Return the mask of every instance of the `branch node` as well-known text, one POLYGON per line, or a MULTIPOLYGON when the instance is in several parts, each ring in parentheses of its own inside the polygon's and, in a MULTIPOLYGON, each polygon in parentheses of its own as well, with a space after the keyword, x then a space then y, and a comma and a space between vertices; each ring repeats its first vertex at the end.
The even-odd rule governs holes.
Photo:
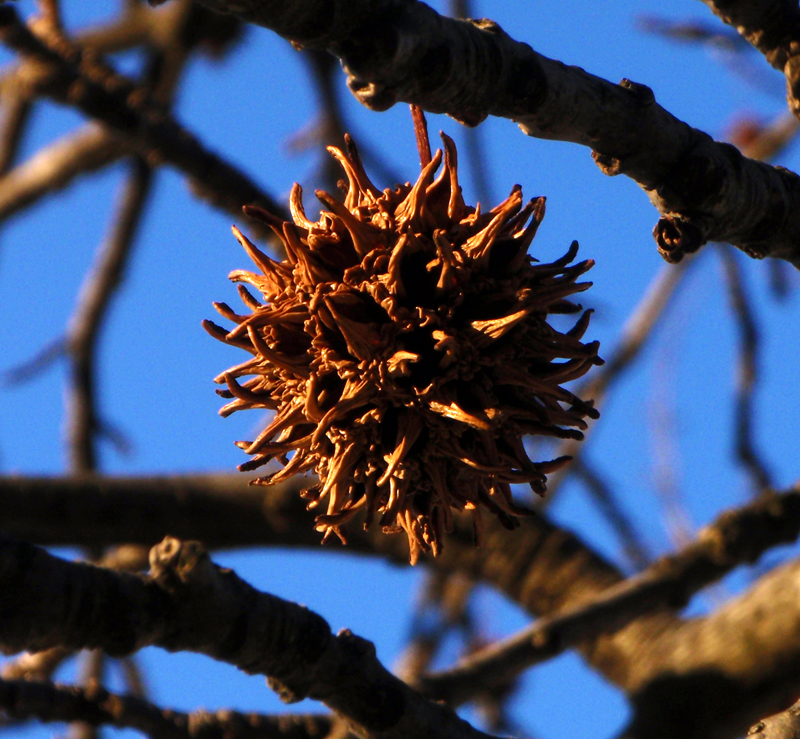
POLYGON ((635 97, 638 103, 642 107, 647 107, 655 104, 655 96, 651 88, 643 84, 637 83, 623 77, 619 84, 624 88, 630 91, 635 97))
POLYGON ((614 157, 592 150, 592 158, 603 173, 608 176, 615 176, 621 173, 621 164, 620 160, 614 157))
POLYGON ((652 232, 657 244, 659 253, 669 263, 676 264, 682 260, 685 255, 696 252, 706 241, 702 231, 696 225, 676 216, 661 217, 652 232))

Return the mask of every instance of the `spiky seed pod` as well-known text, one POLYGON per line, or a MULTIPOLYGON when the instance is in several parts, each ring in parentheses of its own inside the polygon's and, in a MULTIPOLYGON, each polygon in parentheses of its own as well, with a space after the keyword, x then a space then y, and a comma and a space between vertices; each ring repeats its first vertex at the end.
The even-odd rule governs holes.
POLYGON ((523 511, 513 500, 510 484, 528 483, 537 494, 545 493, 546 476, 568 460, 531 462, 521 440, 528 434, 581 439, 586 417, 598 416, 592 405, 560 386, 598 364, 598 342, 581 344, 591 311, 584 312, 571 330, 561 333, 545 322, 548 314, 581 312, 568 298, 592 284, 575 281, 594 264, 589 260, 568 267, 578 250, 575 242, 565 256, 552 264, 534 264, 527 251, 545 211, 543 197, 524 203, 519 185, 501 205, 486 213, 464 204, 458 180, 454 141, 442 133, 444 146, 423 169, 416 183, 379 191, 367 177, 352 140, 346 136, 346 150, 328 148, 347 174, 343 204, 321 190, 315 193, 326 209, 314 223, 305 216, 299 184, 291 191, 291 224, 253 206, 245 209, 248 216, 267 222, 283 242, 288 258, 278 263, 264 254, 234 227, 234 233, 258 268, 258 272, 235 270, 229 279, 250 285, 263 296, 264 304, 241 284, 238 291, 251 313, 240 316, 225 304, 214 304, 221 314, 238 325, 230 332, 208 321, 203 324, 213 336, 252 355, 251 359, 220 374, 215 381, 228 387, 217 393, 232 400, 220 412, 224 416, 246 408, 271 409, 275 417, 255 440, 236 443, 253 458, 239 467, 250 471, 278 459, 283 469, 255 480, 259 484, 277 483, 299 473, 315 472, 320 483, 303 492, 310 509, 325 505, 315 524, 326 540, 333 534, 345 541, 343 525, 363 509, 366 528, 376 516, 385 532, 407 532, 412 564, 422 550, 438 554, 451 524, 451 510, 472 512, 479 537, 482 507, 494 513, 507 528, 515 528, 523 511))

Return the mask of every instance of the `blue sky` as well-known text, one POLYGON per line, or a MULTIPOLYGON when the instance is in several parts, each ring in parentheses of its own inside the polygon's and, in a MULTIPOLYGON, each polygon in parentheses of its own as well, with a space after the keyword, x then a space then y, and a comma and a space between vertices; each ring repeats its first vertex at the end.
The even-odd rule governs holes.
MULTIPOLYGON (((232 441, 251 436, 264 420, 255 412, 221 419, 211 378, 241 358, 203 332, 200 321, 215 316, 211 302, 237 300, 227 272, 250 265, 229 230, 233 219, 193 200, 178 172, 160 170, 134 257, 101 338, 101 412, 124 432, 133 446, 128 456, 103 446, 100 467, 109 474, 133 474, 231 470, 244 459, 232 441)), ((653 490, 658 470, 672 474, 690 533, 723 508, 748 500, 748 482, 732 462, 732 398, 735 379, 736 337, 718 254, 708 246, 693 265, 665 319, 636 368, 622 379, 589 440, 589 458, 608 480, 653 551, 661 554, 674 546, 665 504, 653 490), (656 434, 658 417, 668 419, 663 435, 656 434), (661 469, 653 452, 661 444, 661 469)), ((714 48, 676 44, 642 32, 635 21, 643 15, 715 23, 706 7, 695 0, 642 0, 600 4, 577 0, 525 3, 497 0, 473 3, 473 15, 493 18, 511 35, 544 54, 616 82, 625 77, 652 87, 658 102, 676 116, 720 139, 743 113, 770 120, 784 112, 783 81, 755 52, 730 60, 714 48), (755 87, 742 71, 765 81, 755 87)), ((547 195, 547 214, 530 251, 544 262, 562 255, 574 238, 581 243, 581 257, 597 260, 584 303, 598 309, 586 339, 600 339, 604 357, 611 354, 624 322, 663 265, 650 234, 658 216, 642 191, 629 179, 602 176, 585 148, 525 137, 510 120, 490 120, 479 126, 493 201, 499 201, 519 182, 526 196, 547 195)), ((318 153, 291 154, 286 143, 315 119, 317 102, 301 57, 291 46, 264 29, 251 28, 244 44, 220 63, 200 58, 189 67, 176 115, 208 145, 250 173, 268 191, 283 201, 296 180, 311 194, 321 161, 318 153)), ((119 165, 43 201, 3 226, 0 236, 0 286, 5 311, 0 326, 0 370, 11 369, 63 334, 82 279, 107 228, 126 167, 119 165)), ((344 627, 375 641, 385 665, 394 663, 409 632, 414 594, 424 572, 329 551, 220 553, 216 558, 259 587, 317 610, 337 629, 344 627)), ((757 393, 756 440, 780 487, 800 477, 797 451, 800 360, 800 279, 791 273, 792 292, 781 302, 770 293, 768 266, 742 258, 739 262, 762 329, 762 380, 757 393)), ((625 699, 570 654, 529 673, 514 704, 514 717, 527 732, 542 738, 600 739, 614 735, 627 718, 625 699)), ((64 366, 59 365, 24 386, 0 389, 0 473, 59 474, 66 469, 63 434, 64 366)), ((230 708, 268 712, 284 709, 262 681, 202 657, 147 650, 142 656, 154 702, 182 710, 230 708)), ((337 81, 347 129, 405 180, 415 180, 418 164, 408 108, 400 105, 381 115, 362 108, 348 94, 342 74, 337 81)), ((622 562, 620 544, 579 485, 567 485, 550 512, 614 561, 622 562)), ((83 123, 78 113, 43 103, 22 150, 24 158, 83 123)), ((489 591, 480 591, 476 606, 494 637, 522 627, 527 617, 489 591)), ((64 1, 66 20, 73 29, 110 15, 116 3, 64 1)), ((462 144, 463 127, 443 116, 428 116, 431 132, 443 129, 462 144)), ((798 150, 792 145, 778 162, 798 172, 798 150)), ((466 200, 475 201, 473 177, 462 168, 466 200)), ((728 594, 747 583, 746 572, 725 582, 728 594)), ((30 736, 50 736, 54 728, 32 729, 30 736)), ((31 1, 18 2, 19 13, 31 13, 31 1)), ((138 60, 128 57, 119 62, 131 70, 138 60)), ((691 609, 703 611, 702 596, 691 609)), ((244 217, 235 222, 247 233, 244 217)))

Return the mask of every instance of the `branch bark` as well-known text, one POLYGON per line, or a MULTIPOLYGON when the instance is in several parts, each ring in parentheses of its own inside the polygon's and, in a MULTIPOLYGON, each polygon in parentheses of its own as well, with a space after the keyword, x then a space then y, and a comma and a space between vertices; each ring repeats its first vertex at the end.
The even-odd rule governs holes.
POLYGON ((800 117, 800 10, 797 3, 787 0, 702 0, 712 11, 727 24, 733 26, 748 41, 763 54, 771 66, 785 74, 787 85, 787 102, 795 116, 800 117))
POLYGON ((93 172, 130 153, 130 149, 121 138, 95 124, 90 124, 85 127, 40 150, 29 159, 0 177, 0 221, 8 218, 48 194, 62 189, 71 183, 76 177, 93 172))
MULTIPOLYGON (((785 705, 787 689, 800 691, 800 674, 793 674, 791 665, 800 664, 800 626, 793 638, 784 626, 800 618, 790 572, 776 573, 773 588, 788 593, 780 601, 765 591, 754 590, 730 611, 691 621, 681 620, 669 606, 642 616, 620 630, 580 643, 578 649, 595 669, 635 698, 638 712, 658 719, 637 724, 637 737, 650 739, 645 727, 657 727, 674 714, 686 722, 682 730, 687 739, 708 739, 711 724, 744 730, 752 721, 785 705), (735 700, 694 700, 721 685, 735 700), (715 640, 714 630, 717 615, 726 625, 715 640), (750 649, 753 633, 758 633, 759 650, 750 649), (665 717, 659 715, 658 706, 672 706, 665 717)), ((211 547, 256 546, 318 547, 319 537, 297 491, 302 483, 265 489, 248 487, 242 476, 222 475, 187 478, 0 478, 0 520, 5 534, 47 544, 109 545, 127 540, 150 545, 165 535, 201 538, 211 547)), ((571 533, 552 525, 543 515, 523 520, 520 528, 512 534, 487 522, 483 549, 474 549, 469 525, 457 527, 440 557, 430 564, 445 571, 458 571, 496 588, 531 613, 542 616, 579 609, 622 581, 622 575, 571 533)), ((762 547, 787 536, 799 517, 793 506, 800 496, 796 491, 772 502, 765 500, 725 516, 719 530, 706 533, 694 546, 702 558, 689 566, 688 585, 706 568, 720 568, 735 544, 738 562, 756 557, 762 547)), ((407 545, 402 538, 353 527, 346 551, 381 555, 401 565, 407 565, 407 545)), ((660 565, 667 580, 676 573, 667 562, 660 565)), ((688 596, 674 595, 681 604, 688 596)))
MULTIPOLYGON (((127 79, 110 71, 76 47, 64 47, 64 43, 46 44, 23 24, 14 8, 2 4, 0 8, 0 41, 19 53, 29 64, 26 80, 31 92, 48 96, 60 102, 72 105, 125 138, 151 167, 166 163, 175 167, 187 176, 194 194, 215 206, 240 216, 244 204, 256 204, 282 216, 286 211, 245 174, 210 151, 196 138, 150 99, 146 90, 140 89, 127 79)), ((261 237, 273 237, 267 228, 254 223, 249 227, 261 237)))
POLYGON ((223 710, 212 713, 202 710, 190 713, 162 709, 144 700, 127 695, 114 694, 99 686, 83 688, 22 680, 0 680, 0 709, 13 719, 37 719, 44 722, 70 722, 79 721, 97 727, 106 725, 137 730, 155 739, 322 739, 328 735, 331 728, 331 717, 323 715, 302 715, 268 716, 223 710))
POLYGON ((762 720, 753 725, 748 732, 748 736, 753 736, 757 739, 800 739, 800 700, 785 711, 762 720))
POLYGON ((183 542, 169 537, 150 551, 151 575, 140 576, 58 559, 29 544, 0 543, 0 644, 6 653, 63 646, 69 648, 100 648, 113 656, 125 656, 146 646, 158 646, 171 651, 194 651, 233 665, 250 674, 264 674, 284 702, 295 702, 307 697, 320 700, 345 719, 353 732, 362 737, 399 738, 486 739, 487 735, 472 728, 445 705, 428 701, 386 670, 377 660, 373 644, 345 630, 334 637, 325 619, 305 608, 254 589, 231 571, 214 565, 199 542, 183 542))
POLYGON ((423 678, 421 682, 424 693, 457 705, 494 683, 511 679, 528 667, 553 657, 568 649, 597 639, 600 635, 614 633, 643 614, 655 611, 661 607, 682 608, 692 595, 744 562, 754 562, 768 549, 778 544, 793 542, 800 533, 800 488, 780 494, 766 496, 743 508, 726 512, 715 522, 701 531, 696 541, 677 553, 660 559, 644 572, 609 588, 590 600, 541 619, 517 634, 471 655, 453 669, 423 678))
POLYGON ((490 20, 467 21, 445 18, 418 0, 297 0, 279 3, 261 0, 201 0, 211 10, 233 13, 246 21, 269 28, 297 45, 325 48, 341 58, 351 91, 365 106, 382 112, 401 100, 435 113, 445 113, 467 125, 474 126, 490 115, 514 119, 528 135, 577 143, 590 148, 603 173, 629 175, 644 189, 662 216, 653 232, 660 252, 668 261, 676 262, 708 241, 730 242, 757 259, 769 256, 785 259, 800 269, 800 177, 787 170, 747 159, 732 145, 713 141, 708 135, 680 121, 656 103, 651 89, 625 79, 618 85, 538 54, 526 44, 516 41, 490 20))

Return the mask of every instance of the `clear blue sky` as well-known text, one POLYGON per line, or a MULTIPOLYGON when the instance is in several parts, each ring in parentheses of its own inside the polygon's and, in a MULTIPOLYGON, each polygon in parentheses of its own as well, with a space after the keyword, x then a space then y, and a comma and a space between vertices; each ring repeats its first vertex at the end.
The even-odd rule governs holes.
MULTIPOLYGON (((177 172, 161 170, 134 258, 101 340, 101 410, 133 443, 128 457, 104 446, 100 464, 107 473, 130 474, 231 470, 244 459, 232 440, 250 437, 263 421, 255 412, 221 420, 211 378, 241 358, 201 330, 200 320, 213 317, 212 300, 237 301, 227 272, 250 265, 230 232, 231 218, 193 200, 177 172)), ((732 463, 732 402, 736 340, 718 255, 708 247, 693 267, 666 319, 636 369, 625 378, 590 439, 590 458, 612 486, 655 553, 673 547, 669 513, 653 489, 656 475, 672 474, 690 533, 725 507, 748 499, 747 481, 732 463), (658 441, 664 453, 657 462, 652 452, 658 441)), ((572 0, 526 3, 497 0, 473 3, 473 15, 493 18, 510 34, 540 52, 616 82, 625 77, 651 86, 658 102, 680 118, 720 139, 742 113, 771 119, 785 111, 782 80, 755 51, 732 60, 708 46, 676 44, 638 31, 635 20, 643 14, 715 23, 707 8, 696 0, 643 0, 606 3, 572 0)), ((518 182, 527 196, 547 195, 547 215, 530 251, 544 262, 560 256, 575 238, 581 243, 581 256, 597 260, 584 303, 598 309, 586 338, 599 339, 608 357, 627 317, 663 265, 650 234, 658 214, 632 180, 602 176, 585 148, 527 138, 508 120, 490 120, 480 126, 493 202, 498 201, 518 182)), ((178 117, 207 144, 242 167, 274 195, 284 200, 296 180, 311 194, 321 159, 317 153, 290 155, 286 142, 314 120, 317 102, 300 54, 267 30, 250 28, 246 42, 220 64, 199 59, 191 67, 177 107, 178 117)), ((0 371, 16 366, 63 334, 82 279, 105 232, 125 168, 121 164, 41 203, 3 226, 0 236, 0 290, 4 308, 0 331, 0 371)), ((423 572, 329 551, 225 553, 216 557, 258 587, 308 605, 326 617, 335 630, 344 627, 375 641, 384 664, 394 663, 409 632, 414 592, 423 572)), ((800 360, 800 279, 791 273, 792 293, 781 303, 770 294, 766 265, 741 259, 747 286, 755 304, 763 338, 762 381, 757 394, 756 440, 780 487, 800 477, 797 451, 800 360)), ((571 655, 530 672, 514 704, 515 718, 526 731, 541 738, 600 739, 614 735, 627 717, 624 698, 571 655)), ((66 470, 63 435, 64 368, 60 365, 21 388, 0 388, 0 473, 59 474, 66 470)), ((250 678, 206 658, 147 650, 142 657, 154 702, 181 710, 230 708, 268 712, 284 709, 260 678, 250 678)), ((419 168, 408 111, 403 105, 380 115, 359 107, 346 91, 343 74, 338 81, 347 129, 405 180, 414 180, 419 168)), ((619 544, 580 486, 567 486, 551 513, 616 562, 622 562, 619 544)), ((81 124, 80 115, 48 104, 40 106, 23 150, 26 156, 81 124)), ((524 614, 486 590, 477 601, 492 636, 502 636, 526 623, 524 614)), ((68 24, 76 28, 112 13, 117 3, 63 1, 68 24)), ((429 126, 463 140, 463 128, 449 118, 429 116, 429 126)), ((800 171, 797 146, 784 153, 778 163, 800 171)), ((726 584, 728 594, 747 581, 741 574, 726 584)), ((465 172, 465 198, 475 200, 471 177, 465 172)), ((49 737, 54 730, 47 726, 28 735, 49 737)), ((20 13, 31 13, 31 1, 16 4, 20 13)), ((291 710, 318 710, 320 706, 300 705, 291 710)), ((137 59, 120 60, 131 69, 137 59)), ((247 232, 245 218, 235 220, 247 232)))

